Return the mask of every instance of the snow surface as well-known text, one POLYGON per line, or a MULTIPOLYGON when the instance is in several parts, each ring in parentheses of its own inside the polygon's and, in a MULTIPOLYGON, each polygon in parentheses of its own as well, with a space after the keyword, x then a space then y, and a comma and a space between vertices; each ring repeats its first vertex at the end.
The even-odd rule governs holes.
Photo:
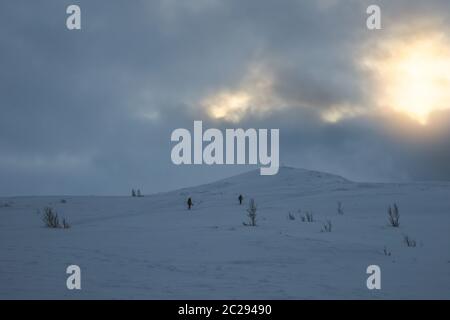
POLYGON ((126 299, 383 299, 450 298, 450 183, 404 183, 400 184, 356 183, 331 174, 283 167, 276 176, 260 176, 257 170, 206 185, 138 198, 126 197, 28 197, 0 198, 0 299, 29 298, 94 299, 103 298, 126 299), (72 224, 69 230, 44 228, 41 210, 47 206, 54 208, 72 224), (67 290, 66 285, 66 267, 72 264, 81 266, 82 290, 67 290), (368 290, 366 286, 366 267, 373 264, 381 266, 382 290, 368 290), (251 197, 257 202, 257 227, 245 227, 242 222, 247 221, 246 206, 251 197), (395 202, 400 208, 400 229, 388 226, 387 207, 395 202), (306 211, 313 212, 316 222, 302 222, 300 218, 306 211), (406 234, 417 241, 417 247, 407 247, 402 239, 406 234), (332 232, 321 232, 322 226, 329 219, 332 223, 332 232), (193 210, 188 211, 184 202, 190 196, 194 200, 193 210), (337 214, 337 201, 343 202, 344 215, 337 214), (242 192, 245 204, 240 207, 237 197, 242 192), (287 219, 290 211, 296 220, 287 219), (384 255, 384 246, 392 255, 384 255))

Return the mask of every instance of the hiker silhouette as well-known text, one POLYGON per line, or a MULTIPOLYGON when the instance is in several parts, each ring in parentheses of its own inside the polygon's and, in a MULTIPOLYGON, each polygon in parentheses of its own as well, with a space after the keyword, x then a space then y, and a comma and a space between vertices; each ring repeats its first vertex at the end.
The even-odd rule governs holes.
POLYGON ((188 209, 190 210, 193 204, 192 199, 189 197, 187 201, 188 209))
POLYGON ((241 204, 242 206, 243 197, 241 193, 238 198, 240 206, 241 204))

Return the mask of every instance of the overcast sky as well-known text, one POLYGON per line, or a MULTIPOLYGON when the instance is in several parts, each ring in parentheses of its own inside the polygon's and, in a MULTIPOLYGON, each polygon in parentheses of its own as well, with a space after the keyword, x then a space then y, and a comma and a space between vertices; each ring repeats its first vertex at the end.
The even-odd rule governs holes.
MULTIPOLYGON (((393 109, 387 97, 395 86, 389 61, 402 45, 406 46, 419 35, 436 40, 441 55, 449 53, 450 1, 389 0, 385 1, 321 0, 317 1, 274 0, 58 1, 1 0, 0 8, 0 195, 34 195, 77 194, 114 195, 129 194, 131 188, 139 188, 145 193, 163 191, 212 181, 251 169, 247 166, 175 166, 170 159, 171 148, 170 133, 178 127, 192 130, 193 120, 204 120, 204 127, 229 128, 280 128, 280 162, 285 165, 330 172, 358 181, 450 180, 450 101, 439 100, 439 108, 428 113, 426 125, 404 112, 393 109), (72 31, 66 29, 66 7, 70 4, 80 4, 82 15, 82 30, 72 31), (366 7, 372 3, 380 5, 382 12, 382 30, 366 29, 366 7), (248 99, 235 109, 227 110, 227 97, 241 97, 248 99)), ((443 74, 450 75, 449 66, 441 56, 443 74)), ((448 78, 438 82, 450 91, 448 78)))

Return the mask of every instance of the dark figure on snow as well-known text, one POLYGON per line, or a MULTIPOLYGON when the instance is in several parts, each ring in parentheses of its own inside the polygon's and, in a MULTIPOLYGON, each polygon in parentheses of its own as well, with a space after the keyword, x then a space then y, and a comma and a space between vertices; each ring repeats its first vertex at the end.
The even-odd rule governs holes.
POLYGON ((187 201, 188 209, 190 210, 193 204, 192 201, 193 200, 189 197, 187 201))
POLYGON ((242 206, 243 197, 241 193, 238 198, 240 206, 241 204, 242 206))

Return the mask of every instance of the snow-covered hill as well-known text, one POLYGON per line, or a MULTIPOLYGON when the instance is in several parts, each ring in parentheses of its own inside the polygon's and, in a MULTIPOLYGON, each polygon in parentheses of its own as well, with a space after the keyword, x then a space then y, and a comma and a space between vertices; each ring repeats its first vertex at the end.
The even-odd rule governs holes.
POLYGON ((386 298, 450 298, 450 183, 373 184, 352 182, 336 175, 284 167, 274 176, 260 176, 257 170, 209 184, 140 198, 124 197, 32 197, 0 198, 0 298, 95 298, 218 299, 241 298, 245 299, 386 298), (47 229, 42 224, 42 208, 52 206, 72 224, 70 229, 47 229), (66 267, 73 264, 80 265, 82 276, 82 290, 69 291, 66 287, 66 267), (366 267, 378 264, 381 268, 382 290, 368 290, 366 286, 366 267), (257 202, 257 227, 245 227, 242 222, 247 221, 246 207, 251 197, 257 202), (387 208, 395 202, 400 210, 400 229, 388 225, 387 208), (407 247, 403 240, 406 235, 417 241, 417 247, 407 247), (320 232, 326 220, 332 222, 332 232, 320 232), (310 223, 301 221, 306 212, 312 213, 315 221, 310 223), (187 197, 192 197, 195 206, 189 212, 185 204, 187 197), (337 202, 342 202, 344 215, 337 214, 337 202), (240 206, 237 197, 244 194, 244 205, 240 206))

